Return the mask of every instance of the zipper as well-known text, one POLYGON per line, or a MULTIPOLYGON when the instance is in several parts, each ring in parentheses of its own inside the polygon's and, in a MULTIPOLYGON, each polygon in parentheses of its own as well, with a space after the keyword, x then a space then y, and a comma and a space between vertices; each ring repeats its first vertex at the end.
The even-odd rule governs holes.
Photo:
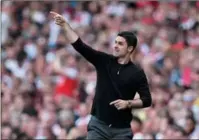
POLYGON ((122 66, 118 69, 117 74, 118 76, 120 73, 120 69, 121 71, 122 66))

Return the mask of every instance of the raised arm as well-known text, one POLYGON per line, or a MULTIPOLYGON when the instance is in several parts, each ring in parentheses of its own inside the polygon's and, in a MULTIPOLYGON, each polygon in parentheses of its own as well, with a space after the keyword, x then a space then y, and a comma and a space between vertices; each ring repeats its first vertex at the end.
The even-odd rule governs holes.
POLYGON ((93 49, 82 41, 75 31, 73 30, 64 18, 63 16, 55 12, 49 12, 52 14, 56 24, 60 26, 64 31, 66 40, 68 40, 71 45, 72 43, 72 45, 75 49, 77 51, 85 58, 95 66, 102 64, 100 63, 106 61, 104 60, 108 55, 102 52, 97 51, 93 49))

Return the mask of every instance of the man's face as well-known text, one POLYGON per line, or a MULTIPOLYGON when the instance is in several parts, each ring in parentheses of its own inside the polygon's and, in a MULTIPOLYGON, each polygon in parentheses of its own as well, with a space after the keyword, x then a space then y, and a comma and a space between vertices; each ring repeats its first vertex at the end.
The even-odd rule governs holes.
POLYGON ((113 50, 114 48, 113 53, 113 55, 117 57, 123 57, 127 54, 128 50, 128 47, 126 46, 128 46, 126 41, 125 38, 121 37, 122 36, 117 36, 115 40, 114 46, 113 50))

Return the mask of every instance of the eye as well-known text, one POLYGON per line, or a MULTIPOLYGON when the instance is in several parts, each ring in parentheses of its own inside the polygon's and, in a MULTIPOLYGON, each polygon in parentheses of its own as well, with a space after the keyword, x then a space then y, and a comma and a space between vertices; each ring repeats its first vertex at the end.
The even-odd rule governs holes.
POLYGON ((119 45, 123 45, 123 43, 122 42, 118 42, 119 45))
POLYGON ((124 45, 124 42, 115 40, 115 44, 117 44, 121 46, 124 45))

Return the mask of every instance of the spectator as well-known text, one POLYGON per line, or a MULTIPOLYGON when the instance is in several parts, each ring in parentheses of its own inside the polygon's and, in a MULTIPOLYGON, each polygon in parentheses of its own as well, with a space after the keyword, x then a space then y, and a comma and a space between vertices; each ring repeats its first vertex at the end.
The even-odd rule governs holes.
POLYGON ((132 131, 134 134, 133 139, 143 139, 144 137, 141 131, 142 129, 142 122, 138 117, 134 116, 131 122, 131 127, 132 131))
POLYGON ((1 73, 2 121, 2 139, 79 139, 85 138, 87 124, 90 117, 89 113, 95 89, 96 81, 96 73, 92 65, 88 63, 77 53, 68 44, 63 35, 63 31, 57 26, 55 26, 49 14, 51 10, 62 13, 83 40, 95 49, 109 53, 112 51, 112 44, 116 35, 119 30, 131 30, 136 32, 139 41, 137 49, 132 57, 132 61, 141 66, 145 70, 150 86, 153 99, 153 103, 152 107, 142 110, 133 110, 133 113, 138 117, 132 118, 131 128, 134 133, 134 139, 138 138, 145 139, 149 138, 164 139, 174 138, 199 139, 199 62, 199 12, 198 10, 199 2, 193 1, 177 1, 146 1, 123 2, 119 1, 90 1, 86 2, 68 1, 51 2, 51 1, 36 2, 3 1, 1 10, 2 14, 1 22, 3 27, 1 31, 1 73))

